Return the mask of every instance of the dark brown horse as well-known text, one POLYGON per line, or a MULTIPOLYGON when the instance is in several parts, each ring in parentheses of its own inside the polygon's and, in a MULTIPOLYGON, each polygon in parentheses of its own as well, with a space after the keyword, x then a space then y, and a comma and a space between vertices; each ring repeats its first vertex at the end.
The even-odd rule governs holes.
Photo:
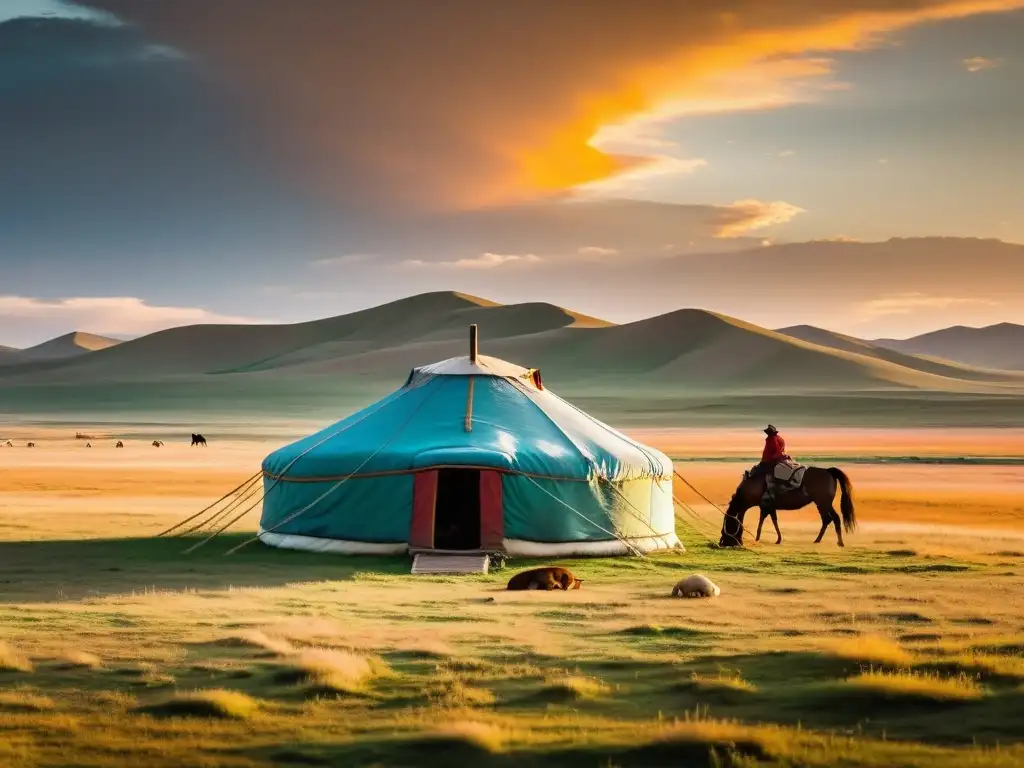
POLYGON ((845 546, 839 517, 833 504, 838 489, 841 493, 840 505, 843 526, 847 532, 853 532, 856 528, 852 483, 842 470, 834 468, 807 467, 801 487, 793 490, 779 490, 772 501, 765 500, 766 478, 762 475, 753 477, 745 476, 731 499, 723 524, 719 546, 743 546, 743 522, 747 509, 760 506, 761 514, 756 538, 760 539, 761 527, 765 519, 770 516, 778 534, 777 544, 782 541, 776 515, 776 510, 798 510, 811 503, 816 506, 823 524, 814 543, 819 543, 830 524, 834 525, 840 547, 845 546))

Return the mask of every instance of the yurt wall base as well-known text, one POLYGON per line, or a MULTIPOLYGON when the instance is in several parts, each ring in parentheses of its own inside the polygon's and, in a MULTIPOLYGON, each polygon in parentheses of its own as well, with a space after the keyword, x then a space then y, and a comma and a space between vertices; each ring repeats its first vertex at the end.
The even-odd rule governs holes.
MULTIPOLYGON (((535 542, 505 538, 502 548, 506 554, 516 557, 620 556, 633 554, 637 551, 644 553, 666 550, 685 551, 683 545, 674 532, 664 535, 618 540, 579 542, 535 542)), ((399 555, 409 551, 409 546, 406 542, 386 543, 351 541, 266 532, 260 528, 259 537, 263 543, 274 547, 313 552, 341 554, 387 555, 399 555)))

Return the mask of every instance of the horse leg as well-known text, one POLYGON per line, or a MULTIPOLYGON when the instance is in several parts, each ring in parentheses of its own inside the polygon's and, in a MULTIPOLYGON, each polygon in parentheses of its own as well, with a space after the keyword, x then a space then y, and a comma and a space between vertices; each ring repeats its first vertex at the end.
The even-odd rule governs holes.
POLYGON ((770 510, 763 507, 760 510, 760 517, 755 537, 755 541, 760 541, 762 532, 763 524, 766 518, 771 514, 770 510))
POLYGON ((771 510, 770 514, 772 522, 777 534, 777 539, 776 544, 781 544, 783 540, 780 528, 778 523, 777 514, 776 510, 771 510))
POLYGON ((838 544, 839 547, 845 547, 842 532, 841 520, 839 515, 830 503, 829 510, 831 521, 835 528, 837 534, 838 544))
POLYGON ((823 506, 819 504, 816 504, 820 516, 822 521, 822 525, 818 534, 814 542, 816 544, 820 543, 831 521, 831 514, 825 510, 823 506))

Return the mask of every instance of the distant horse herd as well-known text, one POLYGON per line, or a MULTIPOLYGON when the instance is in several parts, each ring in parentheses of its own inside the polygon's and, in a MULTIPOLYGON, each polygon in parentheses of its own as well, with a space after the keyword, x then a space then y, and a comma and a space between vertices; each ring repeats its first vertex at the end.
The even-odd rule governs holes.
MULTIPOLYGON (((200 445, 204 447, 208 445, 207 440, 202 434, 191 433, 191 446, 200 445)), ((82 439, 86 440, 85 448, 92 448, 92 441, 97 438, 80 433, 76 433, 75 439, 82 439)), ((151 446, 158 448, 164 446, 164 442, 158 439, 152 441, 151 446)), ((16 446, 10 439, 3 443, 3 447, 12 448, 16 446)), ((121 440, 116 440, 115 448, 124 448, 126 444, 121 440)), ((32 441, 25 442, 25 447, 30 448, 36 448, 36 443, 32 441)))

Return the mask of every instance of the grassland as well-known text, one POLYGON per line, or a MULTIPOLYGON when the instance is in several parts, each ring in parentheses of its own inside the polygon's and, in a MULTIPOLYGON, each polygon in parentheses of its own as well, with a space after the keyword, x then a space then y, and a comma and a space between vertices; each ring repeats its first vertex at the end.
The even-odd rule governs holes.
MULTIPOLYGON (((1024 503, 1016 467, 928 467, 856 466, 850 471, 861 492, 861 528, 841 551, 829 540, 813 548, 814 516, 782 515, 786 543, 733 552, 712 547, 716 513, 694 500, 696 515, 680 511, 679 529, 688 552, 646 558, 565 562, 587 580, 583 590, 566 593, 509 593, 502 590, 509 573, 531 563, 516 561, 484 577, 412 577, 407 559, 343 558, 271 550, 256 544, 224 557, 250 530, 230 534, 184 556, 189 541, 151 536, 244 478, 268 445, 214 441, 206 451, 176 444, 149 450, 143 443, 85 451, 78 443, 42 434, 39 448, 0 450, 0 766, 451 765, 468 760, 483 766, 1014 766, 1024 763, 1019 713, 1024 701, 1024 539, 1019 525, 1024 503), (693 571, 707 573, 722 587, 722 596, 707 601, 669 598, 674 582, 693 571)), ((694 464, 685 469, 717 501, 726 493, 736 465, 694 464)))

